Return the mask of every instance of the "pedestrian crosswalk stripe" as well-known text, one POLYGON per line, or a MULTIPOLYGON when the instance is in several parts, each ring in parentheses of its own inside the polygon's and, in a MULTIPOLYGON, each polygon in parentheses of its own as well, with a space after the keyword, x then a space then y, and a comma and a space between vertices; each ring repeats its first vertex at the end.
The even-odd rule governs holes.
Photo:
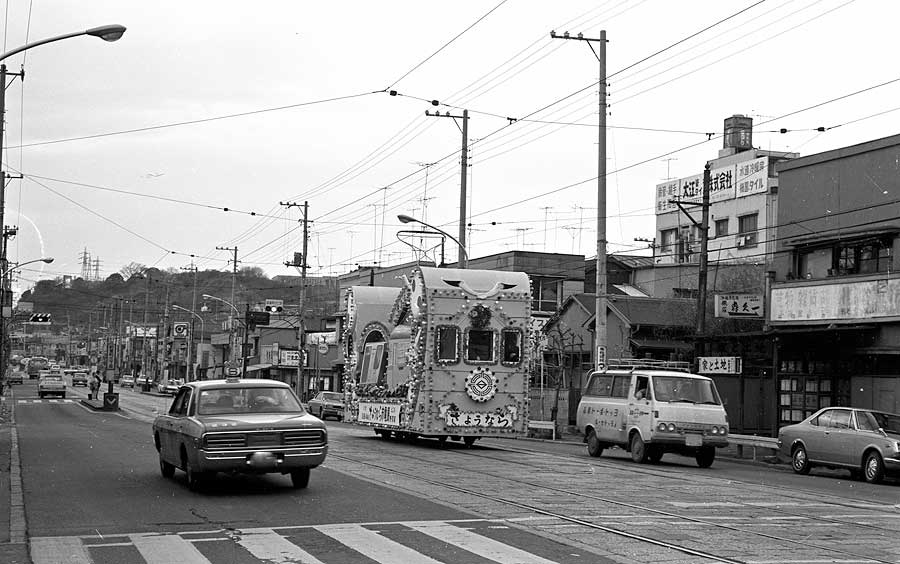
POLYGON ((77 400, 71 399, 20 399, 16 400, 17 404, 35 404, 58 403, 72 403, 77 400))
POLYGON ((473 532, 469 530, 439 522, 409 523, 410 528, 468 551, 503 564, 555 564, 551 561, 546 559, 473 532))
POLYGON ((31 555, 33 563, 48 564, 92 564, 86 548, 78 537, 43 537, 31 539, 31 555))
POLYGON ((392 540, 386 538, 373 531, 357 525, 325 525, 316 527, 317 530, 349 547, 378 562, 402 562, 406 564, 440 564, 442 563, 392 540))
POLYGON ((242 534, 238 543, 250 552, 254 557, 277 564, 325 564, 274 531, 267 532, 255 532, 242 534))
POLYGON ((349 558, 376 562, 380 564, 443 564, 461 561, 458 553, 445 561, 443 552, 421 552, 408 543, 412 537, 389 536, 391 531, 405 530, 424 539, 435 539, 449 549, 448 557, 458 549, 466 552, 481 562, 487 560, 501 564, 555 564, 552 560, 478 533, 480 525, 507 525, 502 521, 475 519, 461 521, 409 521, 376 523, 307 525, 251 528, 232 531, 217 530, 149 533, 122 533, 100 538, 94 535, 65 537, 33 537, 29 540, 33 564, 96 564, 113 561, 123 564, 212 564, 206 546, 212 542, 233 542, 244 551, 244 560, 250 558, 266 564, 344 564, 349 558), (121 550, 131 546, 131 556, 123 557, 121 550), (310 534, 320 535, 317 541, 307 542, 310 534))
POLYGON ((134 535, 130 537, 134 545, 145 560, 147 564, 171 564, 175 563, 184 564, 209 564, 209 562, 193 544, 177 535, 161 534, 149 534, 145 535, 134 535))

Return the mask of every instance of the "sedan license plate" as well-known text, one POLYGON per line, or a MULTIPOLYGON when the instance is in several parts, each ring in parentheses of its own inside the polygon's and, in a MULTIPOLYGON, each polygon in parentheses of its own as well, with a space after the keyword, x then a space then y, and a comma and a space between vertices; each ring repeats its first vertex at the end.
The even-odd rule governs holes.
POLYGON ((279 445, 279 435, 276 433, 256 433, 254 434, 248 434, 247 439, 247 446, 275 446, 279 445))
POLYGON ((702 435, 692 434, 685 434, 685 445, 689 447, 698 447, 703 445, 703 439, 702 435))

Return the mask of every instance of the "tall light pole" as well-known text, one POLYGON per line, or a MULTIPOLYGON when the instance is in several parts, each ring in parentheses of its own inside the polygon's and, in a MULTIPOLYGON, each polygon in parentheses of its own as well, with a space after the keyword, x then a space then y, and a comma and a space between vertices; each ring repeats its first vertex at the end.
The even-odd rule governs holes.
MULTIPOLYGON (((5 93, 7 86, 7 68, 5 63, 0 63, 0 270, 4 271, 0 279, 0 294, 5 298, 8 284, 6 279, 7 259, 6 231, 4 220, 6 175, 2 161, 4 141, 5 123, 5 93)), ((127 28, 120 25, 108 25, 61 35, 32 42, 0 54, 0 61, 3 61, 9 57, 32 48, 49 43, 83 35, 98 37, 109 42, 115 41, 122 37, 127 28)), ((0 374, 5 375, 5 359, 0 352, 0 374)), ((5 336, 2 329, 0 329, 0 350, 5 347, 5 336)), ((2 309, 5 305, 5 301, 0 304, 0 327, 3 327, 2 309)), ((11 73, 16 76, 22 76, 22 73, 11 73)))
MULTIPOLYGON (((229 340, 229 354, 231 363, 235 360, 235 350, 234 327, 235 317, 230 315, 229 332, 230 333, 229 340)), ((240 310, 231 302, 222 298, 207 294, 202 294, 202 299, 209 299, 221 302, 229 306, 238 317, 240 316, 240 310)), ((242 354, 243 356, 243 349, 242 354)))
POLYGON ((596 354, 595 366, 597 370, 603 369, 607 363, 607 324, 606 320, 607 300, 606 215, 606 100, 606 30, 601 30, 599 38, 586 38, 580 33, 573 37, 567 32, 560 36, 551 30, 550 37, 556 39, 569 39, 587 42, 599 63, 599 117, 598 140, 597 228, 597 238, 595 328, 596 354), (598 49, 594 51, 593 42, 598 43, 598 49))
POLYGON ((397 217, 400 222, 405 224, 410 223, 417 223, 429 228, 449 238, 458 245, 460 252, 460 259, 458 266, 460 268, 466 268, 468 261, 468 254, 463 244, 458 240, 448 233, 438 228, 423 221, 404 214, 399 214, 397 217))

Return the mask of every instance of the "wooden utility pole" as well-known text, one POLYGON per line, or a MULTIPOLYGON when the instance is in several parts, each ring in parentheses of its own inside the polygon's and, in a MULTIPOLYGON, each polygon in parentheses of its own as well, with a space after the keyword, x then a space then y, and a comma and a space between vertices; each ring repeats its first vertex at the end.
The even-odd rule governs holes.
POLYGON ((441 114, 439 112, 431 113, 426 110, 425 115, 432 117, 444 117, 458 119, 462 120, 461 132, 462 136, 461 161, 460 196, 458 239, 459 245, 457 268, 467 268, 466 239, 466 214, 467 192, 468 147, 468 110, 463 110, 462 115, 453 115, 448 112, 441 114))
POLYGON ((550 37, 556 39, 569 39, 587 42, 599 63, 599 117, 598 140, 597 216, 597 237, 595 327, 596 354, 595 365, 597 370, 603 369, 607 362, 607 323, 606 319, 607 301, 606 214, 606 89, 607 85, 606 74, 606 30, 601 30, 599 38, 586 38, 580 33, 573 37, 567 32, 560 36, 551 30, 550 37), (594 50, 593 43, 598 43, 598 49, 594 50))
MULTIPOLYGON (((191 371, 193 358, 192 352, 194 339, 194 319, 196 303, 197 269, 192 260, 190 267, 182 267, 182 270, 193 272, 192 299, 191 307, 190 311, 191 315, 190 320, 190 329, 188 338, 185 377, 185 382, 195 380, 197 375, 195 373, 193 379, 191 371)), ((202 342, 202 334, 201 339, 202 342)))
MULTIPOLYGON (((303 236, 302 241, 302 253, 294 253, 293 261, 285 262, 286 266, 299 268, 301 272, 301 280, 299 296, 298 319, 298 355, 297 394, 303 401, 308 386, 304 386, 304 358, 303 349, 305 338, 304 313, 306 292, 308 237, 308 202, 305 201, 302 205, 303 236)), ((280 202, 281 205, 288 207, 300 207, 300 204, 291 202, 280 202)))
MULTIPOLYGON (((702 198, 702 210, 700 230, 700 250, 698 279, 697 330, 698 336, 702 337, 705 333, 706 329, 707 278, 708 272, 708 240, 710 193, 711 177, 710 164, 706 163, 704 170, 702 198)), ((702 348, 698 353, 703 354, 702 348)))

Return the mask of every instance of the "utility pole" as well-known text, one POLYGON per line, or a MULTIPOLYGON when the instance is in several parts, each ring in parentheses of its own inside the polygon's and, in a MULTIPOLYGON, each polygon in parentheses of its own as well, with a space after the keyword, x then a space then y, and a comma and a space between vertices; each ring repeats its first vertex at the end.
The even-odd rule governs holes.
POLYGON ((8 73, 6 64, 0 64, 0 230, 2 234, 0 245, 0 271, 2 275, 0 279, 0 380, 4 380, 8 363, 8 359, 6 355, 6 334, 4 318, 7 305, 7 296, 10 295, 10 317, 12 312, 11 307, 11 297, 7 275, 8 266, 7 255, 7 233, 4 221, 5 199, 5 189, 8 176, 4 170, 2 161, 5 125, 5 93, 7 85, 7 75, 22 76, 22 73, 8 73))
POLYGON ((467 267, 467 256, 465 252, 466 242, 466 213, 467 191, 468 146, 468 110, 463 110, 462 115, 451 115, 449 111, 442 115, 438 112, 432 113, 426 110, 426 116, 435 117, 446 117, 455 119, 462 119, 462 125, 461 129, 462 135, 461 164, 460 195, 459 220, 458 240, 460 245, 458 253, 458 262, 457 267, 464 269, 467 267))
POLYGON ((192 365, 193 357, 192 353, 194 337, 194 316, 196 305, 197 269, 192 260, 190 267, 182 267, 182 270, 193 272, 192 300, 191 307, 190 328, 187 346, 187 350, 185 378, 185 382, 195 380, 196 373, 192 379, 192 365))
MULTIPOLYGON (((232 276, 232 282, 230 302, 231 304, 235 304, 235 295, 236 279, 238 260, 238 250, 237 246, 233 247, 221 247, 217 246, 216 249, 233 252, 232 267, 233 265, 232 276)), ((234 325, 235 321, 232 309, 229 309, 229 341, 230 361, 234 363, 236 349, 237 349, 234 337, 234 325)))
MULTIPOLYGON (((298 315, 298 359, 297 394, 302 400, 308 388, 304 386, 303 369, 304 360, 303 349, 305 331, 304 322, 304 317, 307 264, 308 218, 308 202, 304 201, 303 206, 303 229, 302 252, 299 256, 295 252, 293 261, 289 262, 285 262, 285 265, 300 268, 301 272, 301 278, 298 315)), ((288 207, 300 207, 300 204, 291 202, 280 202, 281 205, 288 207)))
POLYGON ((148 348, 148 336, 149 332, 147 324, 147 317, 149 304, 149 300, 151 280, 151 276, 145 272, 146 286, 144 310, 142 320, 142 333, 141 342, 142 350, 140 375, 146 378, 148 373, 148 360, 147 356, 148 348))
POLYGON ((606 319, 607 301, 606 216, 606 89, 606 30, 601 30, 599 39, 586 38, 580 33, 572 38, 567 31, 561 36, 557 36, 554 30, 550 32, 551 38, 570 39, 587 42, 599 63, 599 108, 598 153, 597 220, 596 296, 595 317, 596 367, 599 370, 604 368, 607 362, 607 323, 606 319), (593 42, 598 42, 598 49, 594 51, 593 42))
MULTIPOLYGON (((708 265, 708 233, 711 177, 710 164, 708 163, 704 167, 702 202, 702 216, 700 230, 700 254, 698 280, 698 308, 697 332, 701 339, 706 330, 707 275, 708 265)), ((703 347, 702 341, 697 342, 703 347)))

